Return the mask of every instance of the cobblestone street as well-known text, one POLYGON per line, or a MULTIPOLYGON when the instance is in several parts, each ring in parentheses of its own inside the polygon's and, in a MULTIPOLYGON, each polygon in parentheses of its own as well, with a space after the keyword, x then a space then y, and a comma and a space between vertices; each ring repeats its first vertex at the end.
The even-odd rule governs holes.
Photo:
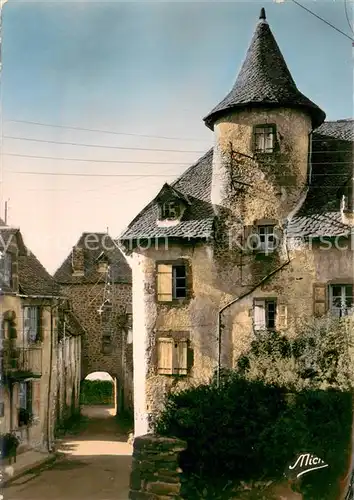
POLYGON ((116 422, 114 415, 114 410, 106 407, 85 407, 82 413, 89 418, 84 429, 77 436, 65 438, 59 443, 57 448, 63 455, 53 464, 20 477, 3 490, 4 500, 128 500, 129 488, 129 479, 131 463, 132 446, 127 443, 127 435, 121 431, 116 422))

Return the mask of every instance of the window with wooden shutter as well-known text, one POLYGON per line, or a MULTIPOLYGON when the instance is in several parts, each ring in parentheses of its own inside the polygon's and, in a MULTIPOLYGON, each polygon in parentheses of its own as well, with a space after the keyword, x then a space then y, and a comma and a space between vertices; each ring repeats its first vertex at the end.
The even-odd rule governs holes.
POLYGON ((186 339, 158 338, 158 373, 168 375, 187 375, 188 371, 188 342, 186 339))
POLYGON ((177 262, 175 263, 158 263, 157 268, 157 300, 160 302, 171 302, 186 298, 188 293, 187 278, 187 266, 182 262, 177 262))
POLYGON ((327 288, 326 284, 322 284, 318 283, 314 285, 313 290, 313 308, 314 316, 317 317, 324 315, 327 311, 327 288))
POLYGON ((173 278, 172 280, 173 273, 172 268, 172 264, 158 264, 157 269, 157 295, 158 301, 173 301, 173 278))
POLYGON ((173 338, 158 338, 158 373, 161 374, 171 375, 173 372, 173 338))
POLYGON ((43 330, 44 324, 44 311, 42 307, 37 307, 37 313, 36 311, 37 317, 37 330, 36 337, 35 341, 40 342, 42 342, 44 337, 44 328, 43 330))
POLYGON ((255 226, 251 225, 246 225, 248 226, 244 226, 244 235, 243 250, 246 251, 252 251, 256 250, 259 244, 259 240, 258 235, 257 235, 255 226))
POLYGON ((276 329, 277 307, 277 303, 275 299, 254 299, 254 330, 257 331, 268 329, 276 329))

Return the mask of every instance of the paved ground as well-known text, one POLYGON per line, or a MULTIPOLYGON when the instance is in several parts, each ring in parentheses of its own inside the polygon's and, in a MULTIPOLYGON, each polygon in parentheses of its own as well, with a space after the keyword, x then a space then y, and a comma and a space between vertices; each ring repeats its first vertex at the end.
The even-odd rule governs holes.
POLYGON ((89 417, 88 422, 79 435, 66 438, 58 446, 59 451, 63 452, 63 456, 56 463, 30 474, 20 477, 3 490, 4 500, 128 500, 129 480, 131 462, 132 446, 127 443, 127 435, 122 433, 117 425, 114 416, 115 410, 104 407, 88 407, 83 409, 83 414, 89 417))

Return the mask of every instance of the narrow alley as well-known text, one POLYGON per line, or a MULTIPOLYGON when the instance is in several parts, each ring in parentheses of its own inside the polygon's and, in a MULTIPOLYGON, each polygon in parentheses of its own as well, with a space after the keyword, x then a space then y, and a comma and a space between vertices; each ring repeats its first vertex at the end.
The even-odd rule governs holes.
POLYGON ((11 482, 3 492, 5 500, 128 500, 132 447, 127 441, 128 436, 117 424, 115 416, 115 409, 105 406, 91 406, 82 408, 82 414, 88 419, 78 435, 64 438, 57 444, 57 449, 61 454, 57 461, 50 465, 29 473, 11 482))

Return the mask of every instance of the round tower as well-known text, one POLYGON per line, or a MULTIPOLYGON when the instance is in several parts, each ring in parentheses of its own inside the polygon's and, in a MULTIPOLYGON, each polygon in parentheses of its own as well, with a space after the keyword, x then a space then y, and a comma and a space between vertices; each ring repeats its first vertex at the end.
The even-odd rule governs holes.
POLYGON ((214 144, 212 190, 212 202, 217 210, 221 208, 228 209, 234 216, 238 215, 247 223, 252 223, 253 219, 271 218, 280 220, 296 207, 306 189, 308 181, 310 142, 310 133, 324 121, 325 113, 315 104, 299 91, 292 77, 281 52, 267 22, 264 8, 262 8, 258 23, 245 59, 232 90, 204 119, 205 124, 214 132, 214 144))

